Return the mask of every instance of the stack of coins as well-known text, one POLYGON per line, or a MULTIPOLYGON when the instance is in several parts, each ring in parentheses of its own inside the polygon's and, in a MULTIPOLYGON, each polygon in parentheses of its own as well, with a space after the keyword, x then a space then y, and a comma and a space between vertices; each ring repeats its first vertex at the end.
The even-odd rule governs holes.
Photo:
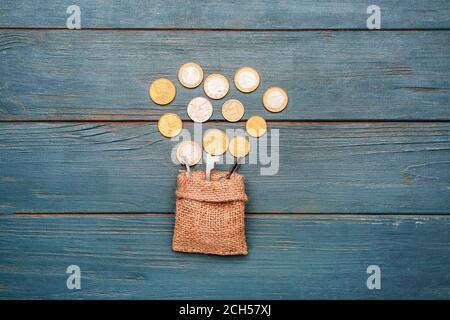
MULTIPOLYGON (((203 149, 212 156, 218 156, 223 154, 228 150, 237 159, 245 157, 250 151, 250 142, 246 136, 235 136, 229 141, 224 131, 217 129, 209 129, 203 137, 203 149)), ((161 78, 154 81, 149 88, 149 95, 152 101, 159 105, 169 105, 176 97, 176 88, 172 81, 165 78, 161 78)), ((246 94, 253 92, 260 86, 261 79, 259 74, 254 68, 246 66, 238 69, 235 73, 233 81, 239 91, 246 94)), ((228 79, 222 74, 214 73, 207 76, 203 85, 203 90, 207 97, 214 100, 220 100, 228 94, 230 87, 228 79)), ((285 90, 277 86, 272 86, 265 90, 262 97, 262 104, 268 112, 277 113, 282 111, 288 106, 288 96, 285 90)), ((187 106, 187 114, 192 121, 200 123, 208 121, 213 113, 213 104, 205 97, 198 96, 192 99, 187 106)), ((201 66, 193 62, 189 62, 182 65, 178 72, 178 79, 182 86, 189 89, 198 87, 203 81, 204 74, 201 66)), ((193 166, 201 160, 202 149, 195 141, 184 141, 178 145, 176 156, 179 162, 187 166, 193 166)), ((176 136, 181 132, 183 125, 181 118, 176 113, 164 113, 158 121, 158 129, 163 136, 171 138, 176 136)), ((224 119, 230 122, 239 122, 245 114, 245 108, 242 102, 236 99, 227 99, 222 106, 222 114, 224 119)), ((246 122, 246 130, 249 135, 256 138, 263 136, 267 131, 267 123, 261 115, 252 115, 246 122)))

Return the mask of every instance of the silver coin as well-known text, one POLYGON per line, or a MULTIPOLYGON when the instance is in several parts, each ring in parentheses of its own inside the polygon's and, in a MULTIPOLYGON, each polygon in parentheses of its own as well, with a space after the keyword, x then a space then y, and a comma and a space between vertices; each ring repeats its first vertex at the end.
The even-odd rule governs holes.
POLYGON ((257 71, 254 69, 250 67, 243 67, 237 70, 235 75, 234 80, 236 86, 241 92, 248 93, 254 91, 259 86, 260 82, 260 77, 257 71))
POLYGON ((200 146, 194 141, 188 140, 190 141, 184 141, 182 142, 178 145, 176 155, 178 160, 181 164, 185 164, 185 160, 186 160, 188 165, 192 166, 198 163, 200 160, 202 156, 202 150, 200 146))
POLYGON ((220 99, 222 98, 228 93, 229 89, 229 83, 226 77, 220 74, 210 74, 206 79, 204 83, 204 90, 207 96, 213 99, 220 99))
POLYGON ((194 88, 196 87, 202 82, 203 78, 203 72, 201 68, 198 64, 191 62, 182 65, 179 70, 178 75, 179 80, 181 84, 185 87, 190 88, 194 88))
POLYGON ((271 87, 266 90, 263 95, 263 104, 268 111, 273 112, 279 112, 283 111, 286 107, 288 103, 288 96, 285 90, 279 87, 271 87))
POLYGON ((213 111, 213 107, 210 101, 207 99, 203 97, 196 97, 190 101, 187 107, 187 112, 189 116, 194 122, 198 122, 201 123, 207 121, 212 115, 213 111))

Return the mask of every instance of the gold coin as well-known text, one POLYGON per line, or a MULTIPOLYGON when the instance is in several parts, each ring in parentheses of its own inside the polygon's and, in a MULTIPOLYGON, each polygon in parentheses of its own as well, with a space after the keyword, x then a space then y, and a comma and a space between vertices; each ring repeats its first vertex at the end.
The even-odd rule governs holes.
POLYGON ((242 67, 236 71, 234 78, 234 82, 236 86, 241 92, 248 93, 253 92, 259 86, 260 82, 260 77, 257 71, 254 69, 250 67, 242 67))
POLYGON ((229 83, 226 77, 220 74, 210 74, 206 79, 204 83, 204 90, 207 96, 213 99, 220 99, 222 98, 228 93, 229 89, 229 83))
POLYGON ((227 120, 231 122, 236 122, 240 120, 243 116, 245 111, 243 104, 238 100, 234 99, 229 99, 224 103, 222 107, 222 111, 223 117, 227 120))
POLYGON ((231 154, 235 157, 244 157, 249 153, 250 149, 250 145, 249 141, 246 137, 242 136, 235 136, 230 142, 229 149, 231 154))
POLYGON ((177 114, 171 113, 166 113, 161 116, 158 122, 158 128, 161 134, 166 137, 174 137, 178 135, 181 131, 183 125, 181 119, 177 114))
POLYGON ((259 137, 265 134, 265 133, 267 129, 267 124, 265 120, 265 119, 260 116, 252 116, 247 120, 246 125, 246 129, 249 135, 253 136, 254 137, 259 137))
POLYGON ((228 147, 228 139, 226 135, 222 130, 214 129, 209 129, 205 134, 203 138, 203 146, 205 150, 205 151, 214 156, 223 154, 227 149, 228 147))
POLYGON ((181 84, 185 87, 190 88, 194 88, 198 86, 202 82, 203 78, 203 70, 198 64, 191 62, 182 65, 179 70, 178 74, 178 78, 181 84))
POLYGON ((185 159, 186 159, 188 166, 192 166, 198 163, 200 160, 202 156, 202 150, 198 144, 194 141, 188 140, 190 141, 184 141, 182 142, 178 145, 176 155, 178 160, 181 164, 185 164, 185 159))
POLYGON ((187 107, 187 112, 190 118, 195 122, 201 123, 206 121, 212 116, 213 112, 213 107, 210 101, 207 99, 203 97, 196 97, 190 101, 187 107))
POLYGON ((288 103, 288 96, 285 90, 279 87, 271 87, 264 92, 263 97, 263 103, 266 109, 270 111, 271 112, 280 112, 284 110, 288 103))
POLYGON ((175 97, 176 93, 176 89, 173 83, 169 80, 165 78, 161 78, 156 80, 150 85, 149 92, 150 98, 157 104, 162 105, 166 105, 173 101, 175 97))

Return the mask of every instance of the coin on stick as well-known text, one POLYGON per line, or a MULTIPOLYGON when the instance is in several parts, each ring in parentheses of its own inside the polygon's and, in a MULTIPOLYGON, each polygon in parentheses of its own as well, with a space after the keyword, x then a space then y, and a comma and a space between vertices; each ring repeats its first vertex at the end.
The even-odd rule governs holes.
POLYGON ((209 129, 205 134, 203 138, 203 146, 206 152, 213 156, 220 155, 226 152, 228 148, 228 139, 226 135, 222 130, 216 129, 209 129))
POLYGON ((270 111, 271 112, 280 112, 284 110, 288 103, 288 96, 285 90, 279 87, 270 87, 264 92, 263 97, 263 103, 266 109, 270 111))
POLYGON ((149 93, 151 100, 160 105, 166 105, 172 102, 175 97, 176 93, 176 89, 174 84, 169 79, 161 78, 156 80, 150 85, 149 89, 149 93))
POLYGON ((249 118, 246 123, 246 129, 249 135, 253 136, 254 137, 259 137, 263 135, 264 135, 267 130, 267 124, 265 120, 265 119, 260 116, 255 115, 249 118))
POLYGON ((202 156, 202 150, 200 146, 194 141, 188 140, 190 141, 184 141, 182 142, 178 145, 176 154, 178 161, 182 164, 186 164, 184 159, 186 159, 188 166, 192 166, 198 163, 200 160, 202 156))
POLYGON ((210 101, 207 99, 203 97, 196 97, 190 101, 187 107, 187 112, 190 118, 195 122, 201 123, 207 121, 212 115, 213 111, 213 107, 210 101))
POLYGON ((250 145, 249 141, 246 137, 242 136, 235 136, 235 137, 231 139, 229 146, 230 153, 235 157, 244 157, 249 153, 250 149, 250 145))
POLYGON ((184 87, 189 88, 194 88, 198 86, 203 80, 203 71, 201 67, 197 64, 192 62, 190 62, 183 64, 180 68, 178 74, 178 78, 180 82, 184 87))
POLYGON ((171 113, 166 113, 161 116, 158 122, 158 128, 161 134, 166 137, 174 137, 178 135, 181 131, 183 125, 181 119, 177 114, 171 113))
POLYGON ((220 74, 211 74, 205 79, 204 86, 204 90, 207 96, 213 99, 220 99, 222 98, 228 93, 229 89, 229 83, 226 77, 220 74))
POLYGON ((234 82, 239 91, 246 93, 248 93, 252 92, 257 89, 260 83, 260 77, 257 71, 254 69, 250 67, 242 67, 236 71, 234 78, 234 82))
POLYGON ((236 99, 230 99, 226 101, 225 102, 222 107, 222 111, 223 117, 227 120, 231 122, 236 122, 240 120, 243 116, 245 111, 243 104, 238 100, 236 99))

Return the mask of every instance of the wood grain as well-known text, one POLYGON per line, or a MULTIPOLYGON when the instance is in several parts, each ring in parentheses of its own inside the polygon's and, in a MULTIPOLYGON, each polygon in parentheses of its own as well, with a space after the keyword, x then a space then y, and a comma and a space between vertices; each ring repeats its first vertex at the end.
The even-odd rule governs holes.
MULTIPOLYGON (((226 1, 215 0, 203 1, 156 0, 146 1, 137 1, 77 0, 76 4, 80 7, 82 28, 195 28, 256 29, 333 29, 366 28, 366 21, 369 16, 366 12, 367 8, 372 2, 353 0, 338 1, 292 0, 282 0, 275 2, 268 0, 226 1)), ((414 28, 450 28, 449 12, 450 6, 447 0, 435 0, 431 1, 421 0, 410 1, 378 0, 374 3, 381 7, 381 27, 395 29, 414 28)), ((66 28, 66 20, 69 16, 66 12, 66 8, 75 2, 51 0, 1 0, 0 5, 0 27, 38 28, 66 28)))
MULTIPOLYGON (((250 200, 247 206, 248 213, 391 213, 450 214, 450 123, 308 123, 296 124, 269 122, 269 129, 279 129, 279 141, 273 140, 273 146, 279 146, 279 172, 275 175, 261 175, 261 168, 276 169, 275 158, 269 159, 272 163, 244 164, 239 170, 247 177, 247 190, 250 200)), ((176 177, 179 166, 171 162, 171 151, 177 143, 161 136, 153 123, 1 123, 0 130, 1 173, 0 178, 0 213, 31 212, 173 212, 176 177)), ((204 128, 237 129, 244 130, 245 124, 208 123, 204 128)), ((185 122, 185 127, 193 135, 192 125, 185 122)), ((272 132, 266 139, 272 147, 272 132)), ((227 169, 231 166, 222 164, 218 168, 227 169)), ((204 164, 195 168, 204 170, 204 164)), ((268 154, 273 154, 270 148, 268 154)))
MULTIPOLYGON (((199 1, 158 0, 144 1, 79 1, 83 31, 66 31, 67 7, 74 2, 60 1, 1 0, 0 13, 0 299, 350 299, 449 299, 450 295, 450 200, 450 21, 448 0, 412 1, 380 0, 382 32, 366 31, 367 6, 373 4, 354 0, 334 1, 297 0, 199 1), (170 152, 176 144, 158 134, 155 122, 164 112, 175 112, 187 120, 186 105, 195 96, 204 95, 202 89, 183 89, 175 77, 179 66, 188 60, 200 63, 206 73, 221 72, 231 79, 236 68, 249 64, 259 70, 263 83, 254 94, 242 94, 233 87, 227 98, 238 98, 246 105, 245 119, 257 113, 269 119, 269 129, 279 129, 280 141, 270 141, 274 134, 269 132, 269 146, 280 145, 278 174, 271 176, 260 175, 263 164, 245 164, 239 169, 247 178, 248 203, 246 221, 250 255, 243 257, 222 257, 174 253, 170 250, 173 224, 175 179, 179 166, 170 161, 170 152), (147 92, 149 82, 162 75, 175 81, 178 91, 174 104, 163 107, 150 103, 147 92), (266 87, 279 84, 289 93, 290 104, 283 114, 271 114, 262 107, 261 96, 266 87), (66 267, 79 264, 82 272, 82 289, 71 291, 66 288, 66 267), (379 264, 382 272, 382 290, 368 290, 366 267, 379 264)), ((223 100, 214 103, 214 120, 204 128, 244 128, 245 123, 225 124, 219 110, 223 100)), ((192 133, 192 124, 185 121, 185 126, 192 133)))
MULTIPOLYGON (((186 105, 193 97, 204 94, 201 87, 193 90, 182 88, 175 77, 179 66, 188 60, 196 61, 204 67, 206 73, 222 72, 231 80, 235 69, 248 64, 260 70, 262 85, 252 94, 239 93, 234 86, 226 98, 239 98, 246 107, 245 119, 254 114, 260 114, 269 119, 280 120, 371 120, 450 120, 450 114, 450 45, 450 31, 402 32, 193 32, 97 31, 74 32, 64 31, 28 31, 0 30, 0 120, 157 120, 162 113, 169 111, 177 112, 187 120, 186 105), (148 85, 161 75, 174 80, 178 90, 176 99, 170 106, 157 106, 148 99, 148 85), (271 114, 263 108, 261 98, 263 91, 271 85, 283 86, 289 94, 290 104, 282 114, 271 114)), ((223 119, 220 112, 214 112, 213 119, 223 119)), ((216 108, 220 108, 224 100, 213 103, 216 108)))
POLYGON ((223 257, 175 253, 170 250, 174 217, 166 215, 136 216, 49 216, 43 217, 21 216, 0 217, 0 298, 73 299, 258 299, 448 299, 450 290, 449 273, 450 254, 449 237, 450 217, 438 216, 429 217, 417 216, 277 216, 255 215, 246 217, 249 255, 244 257, 223 257), (366 270, 369 265, 378 265, 381 269, 381 290, 367 290, 366 283, 368 276, 366 270), (81 270, 81 290, 68 290, 66 268, 70 265, 78 265, 81 270))

